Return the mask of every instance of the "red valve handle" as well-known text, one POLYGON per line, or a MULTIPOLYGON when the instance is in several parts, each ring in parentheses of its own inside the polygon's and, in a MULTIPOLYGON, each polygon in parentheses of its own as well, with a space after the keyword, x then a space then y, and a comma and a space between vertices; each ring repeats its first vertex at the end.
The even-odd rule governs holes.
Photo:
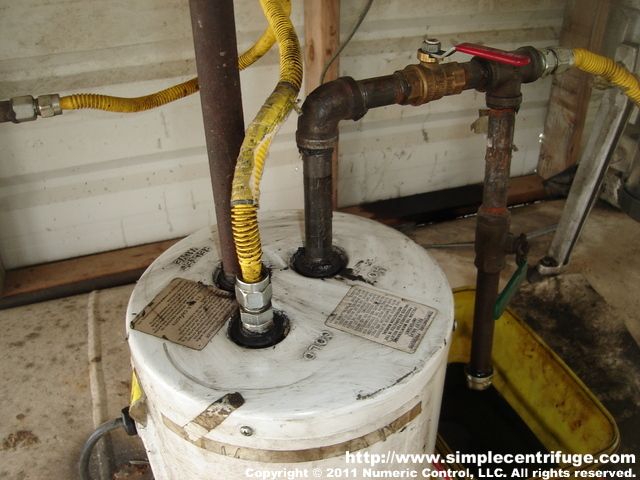
POLYGON ((463 43, 455 47, 456 51, 462 52, 490 60, 492 60, 515 66, 524 66, 530 63, 530 58, 525 55, 501 50, 489 47, 467 43, 463 43))

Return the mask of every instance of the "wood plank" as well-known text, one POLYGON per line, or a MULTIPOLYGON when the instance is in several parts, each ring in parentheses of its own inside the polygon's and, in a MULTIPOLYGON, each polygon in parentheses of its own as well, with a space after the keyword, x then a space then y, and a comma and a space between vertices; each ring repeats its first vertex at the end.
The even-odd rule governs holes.
POLYGON ((85 293, 95 289, 104 288, 135 282, 148 266, 162 253, 180 239, 166 241, 71 259, 6 271, 5 291, 0 298, 0 309, 74 294, 85 293))
MULTIPOLYGON (((554 78, 541 147, 537 172, 543 179, 547 179, 578 163, 582 135, 591 94, 590 75, 577 69, 573 69, 554 78)), ((564 20, 559 42, 560 46, 575 48, 584 48, 595 53, 600 53, 611 4, 610 0, 569 0, 566 6, 564 20)))
MULTIPOLYGON (((338 49, 340 42, 340 0, 304 0, 305 36, 304 58, 305 62, 305 89, 307 95, 320 85, 320 79, 323 68, 338 49)), ((333 155, 332 167, 333 181, 333 203, 334 211, 337 207, 338 197, 337 187, 338 183, 338 146, 336 145, 333 155)), ((336 79, 339 75, 339 57, 328 68, 324 78, 324 82, 336 79)))
MULTIPOLYGON (((324 67, 331 57, 337 50, 340 40, 340 0, 305 0, 304 7, 305 29, 305 45, 304 49, 305 71, 305 87, 307 94, 319 86, 321 73, 324 67)), ((339 74, 339 59, 336 59, 328 69, 325 76, 325 82, 337 78, 339 74)))

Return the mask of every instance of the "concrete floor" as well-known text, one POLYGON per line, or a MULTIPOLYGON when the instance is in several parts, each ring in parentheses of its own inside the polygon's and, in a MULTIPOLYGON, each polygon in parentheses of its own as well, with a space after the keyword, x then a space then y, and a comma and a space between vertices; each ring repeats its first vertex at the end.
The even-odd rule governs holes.
MULTIPOLYGON (((76 465, 83 443, 96 425, 118 416, 121 408, 128 404, 130 385, 130 371, 124 329, 125 308, 133 286, 129 285, 84 295, 0 311, 0 324, 4 332, 0 339, 0 349, 3 353, 0 369, 0 479, 70 479, 78 477, 76 465)), ((598 205, 591 215, 564 278, 580 277, 608 307, 607 313, 626 326, 640 345, 640 225, 619 212, 598 205)), ((475 282, 472 247, 428 248, 445 271, 452 287, 471 285, 475 282)), ((466 219, 409 229, 406 233, 420 244, 433 244, 473 241, 475 218, 466 219)), ((513 209, 513 233, 530 232, 557 222, 563 205, 562 200, 513 209)), ((113 442, 117 455, 117 469, 129 459, 143 458, 144 454, 135 438, 129 439, 120 434, 113 442)), ((630 392, 632 416, 640 411, 640 373, 626 380, 630 392)), ((533 239, 530 260, 535 261, 546 253, 552 234, 533 239)), ((529 288, 534 296, 544 289, 557 291, 557 280, 551 279, 529 288)), ((621 355, 637 355, 632 346, 623 350, 621 355)), ((512 263, 503 276, 506 281, 514 269, 512 263)), ((120 478, 141 478, 121 471, 120 478)))

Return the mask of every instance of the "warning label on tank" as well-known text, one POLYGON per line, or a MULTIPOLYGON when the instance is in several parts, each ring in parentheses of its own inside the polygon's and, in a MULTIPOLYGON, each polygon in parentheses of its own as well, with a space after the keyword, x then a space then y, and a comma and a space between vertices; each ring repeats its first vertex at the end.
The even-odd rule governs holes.
POLYGON ((414 353, 419 345, 437 312, 434 308, 369 288, 354 285, 326 321, 326 325, 408 353, 414 353))
POLYGON ((211 286, 180 278, 175 278, 138 314, 131 323, 131 328, 198 350, 203 349, 230 317, 237 306, 233 294, 223 291, 211 286))

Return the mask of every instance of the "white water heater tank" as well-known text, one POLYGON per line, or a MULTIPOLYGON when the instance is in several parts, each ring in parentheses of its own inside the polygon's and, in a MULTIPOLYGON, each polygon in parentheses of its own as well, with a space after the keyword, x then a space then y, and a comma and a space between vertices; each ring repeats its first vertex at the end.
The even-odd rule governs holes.
MULTIPOLYGON (((424 458, 409 462, 398 455, 430 453, 434 451, 447 356, 453 325, 453 295, 444 274, 424 249, 399 232, 368 219, 337 213, 333 216, 334 244, 346 251, 349 265, 340 275, 325 279, 310 279, 295 272, 289 261, 303 241, 303 213, 289 211, 268 213, 259 217, 265 264, 271 271, 274 310, 288 322, 288 333, 282 341, 268 348, 252 349, 237 345, 228 335, 229 318, 211 318, 222 327, 200 351, 130 327, 174 279, 212 286, 212 273, 220 262, 217 229, 204 229, 184 239, 162 254, 141 277, 130 299, 127 314, 128 338, 133 366, 144 394, 143 415, 137 413, 138 431, 146 448, 156 480, 235 480, 247 478, 368 478, 381 471, 400 472, 406 477, 423 478, 423 469, 432 467, 424 458)), ((176 324, 184 316, 178 307, 163 311, 165 324, 176 324)))

